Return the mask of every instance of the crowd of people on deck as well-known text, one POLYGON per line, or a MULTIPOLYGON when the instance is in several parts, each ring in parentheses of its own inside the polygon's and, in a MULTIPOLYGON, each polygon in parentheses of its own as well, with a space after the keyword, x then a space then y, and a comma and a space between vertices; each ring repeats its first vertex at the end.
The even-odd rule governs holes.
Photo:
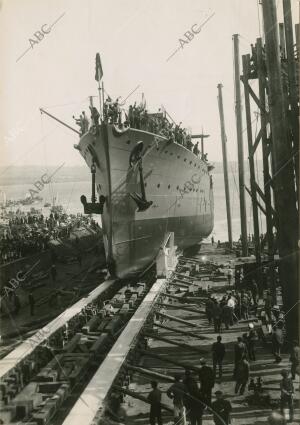
MULTIPOLYGON (((129 106, 128 111, 123 110, 121 102, 119 104, 119 97, 114 103, 109 96, 104 103, 103 112, 104 121, 105 121, 111 124, 120 125, 150 132, 167 138, 171 142, 175 142, 185 147, 198 156, 200 153, 199 146, 199 142, 193 144, 188 129, 181 127, 181 122, 178 124, 169 121, 166 116, 166 111, 159 109, 157 113, 149 114, 143 101, 139 106, 135 103, 129 106)), ((83 134, 88 131, 90 127, 98 125, 100 116, 99 112, 94 106, 90 106, 91 117, 90 122, 83 110, 78 119, 73 116, 76 123, 80 128, 80 133, 83 134)), ((207 161, 207 154, 203 153, 201 155, 203 160, 207 161)))
POLYGON ((76 227, 86 226, 95 229, 99 228, 98 224, 90 217, 79 214, 75 215, 62 213, 52 213, 47 217, 40 213, 22 213, 19 209, 15 212, 10 212, 6 217, 8 224, 0 226, 0 264, 4 264, 45 250, 49 247, 49 241, 60 238, 69 238, 72 230, 76 227))
MULTIPOLYGON (((212 402, 212 393, 216 383, 221 383, 223 378, 223 362, 228 356, 227 351, 231 351, 222 338, 222 331, 228 329, 243 320, 248 327, 248 331, 238 336, 233 347, 233 366, 231 371, 234 382, 234 393, 242 397, 247 387, 255 402, 262 403, 266 400, 270 401, 270 396, 264 392, 262 378, 250 376, 251 363, 259 359, 260 355, 257 355, 258 342, 260 338, 265 344, 266 340, 262 327, 266 325, 266 332, 270 337, 275 363, 281 363, 281 350, 285 342, 285 322, 284 315, 279 306, 274 304, 274 299, 269 289, 262 295, 258 288, 256 281, 252 279, 249 289, 241 290, 230 290, 219 299, 215 296, 208 296, 205 305, 205 312, 208 325, 212 325, 217 336, 211 347, 211 366, 208 365, 209 360, 205 358, 200 358, 200 368, 186 369, 184 375, 176 374, 174 378, 174 383, 167 389, 166 395, 173 400, 174 412, 174 423, 184 425, 188 422, 192 425, 201 425, 203 413, 212 414, 215 425, 224 425, 232 423, 230 416, 233 409, 231 403, 221 390, 215 391, 215 401, 212 402), (263 325, 259 326, 253 321, 261 317, 263 325)), ((291 370, 282 369, 279 387, 280 393, 279 408, 281 413, 273 411, 268 419, 269 423, 286 423, 283 414, 285 406, 289 408, 290 421, 293 421, 294 411, 293 395, 295 391, 293 382, 299 374, 300 358, 300 348, 297 341, 293 341, 290 353, 291 370), (281 420, 283 422, 275 422, 276 418, 281 420)), ((159 389, 157 381, 151 381, 152 389, 147 398, 150 404, 150 425, 163 425, 161 413, 161 401, 162 393, 159 389)))

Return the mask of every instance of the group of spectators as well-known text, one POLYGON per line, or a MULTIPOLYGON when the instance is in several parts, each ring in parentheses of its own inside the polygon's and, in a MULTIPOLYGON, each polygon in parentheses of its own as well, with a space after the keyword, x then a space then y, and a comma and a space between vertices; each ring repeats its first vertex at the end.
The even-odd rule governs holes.
POLYGON ((256 311, 258 299, 258 288, 256 283, 253 279, 251 289, 238 291, 234 290, 225 295, 219 300, 214 296, 209 296, 205 305, 205 311, 209 324, 213 323, 215 332, 220 333, 224 328, 228 330, 230 326, 232 326, 241 319, 248 320, 250 310, 256 311))
MULTIPOLYGON (((254 390, 253 397, 262 397, 263 390, 262 383, 260 376, 255 383, 253 376, 249 384, 251 362, 257 361, 257 345, 259 338, 265 341, 261 326, 255 326, 250 320, 257 317, 258 304, 265 312, 271 327, 266 328, 270 334, 275 362, 281 363, 280 351, 284 343, 284 329, 285 325, 283 314, 277 306, 271 300, 271 294, 267 291, 264 301, 259 303, 259 296, 256 283, 253 279, 250 291, 232 291, 219 301, 214 297, 209 296, 205 306, 206 317, 209 325, 213 324, 216 333, 221 333, 223 323, 226 330, 241 319, 246 319, 248 323, 248 332, 238 336, 233 348, 233 361, 232 376, 235 382, 234 387, 234 394, 243 396, 247 385, 249 391, 254 390)), ((212 393, 216 382, 221 383, 223 375, 223 361, 228 355, 228 347, 222 341, 222 336, 218 335, 211 347, 211 367, 205 358, 200 359, 201 368, 198 372, 191 370, 186 370, 184 375, 174 375, 174 383, 166 390, 166 395, 173 400, 174 410, 174 423, 185 425, 188 417, 191 425, 201 425, 203 412, 212 413, 215 425, 223 425, 231 423, 230 415, 232 408, 230 401, 223 396, 223 392, 219 390, 215 392, 216 399, 212 403, 212 393)), ((280 395, 279 407, 283 415, 284 408, 288 405, 291 422, 294 415, 294 407, 293 403, 294 387, 293 381, 299 373, 300 349, 298 342, 294 341, 290 350, 290 356, 291 368, 290 372, 286 369, 281 369, 281 380, 279 385, 280 395)), ((158 383, 154 380, 151 384, 152 390, 147 398, 150 404, 150 425, 162 425, 161 406, 161 392, 158 388, 158 383)), ((279 413, 274 412, 269 419, 269 423, 273 423, 274 415, 280 417, 279 413)))
POLYGON ((34 212, 22 213, 18 211, 14 213, 10 212, 8 216, 8 225, 3 225, 0 229, 0 264, 4 264, 45 250, 49 247, 49 242, 54 239, 63 238, 69 238, 72 230, 83 225, 96 229, 100 226, 88 216, 68 214, 50 213, 49 217, 45 217, 43 214, 34 212))
MULTIPOLYGON (((159 109, 157 113, 151 114, 148 113, 145 103, 130 105, 127 112, 124 110, 119 102, 119 97, 114 102, 109 96, 104 103, 103 110, 104 121, 105 121, 111 124, 121 125, 150 132, 168 138, 170 142, 175 142, 185 147, 198 156, 200 152, 198 142, 193 144, 188 129, 181 127, 181 122, 178 124, 169 121, 166 116, 166 112, 159 109)), ((91 118, 91 124, 84 111, 83 110, 78 120, 73 116, 77 125, 79 126, 81 135, 88 131, 90 126, 98 126, 100 115, 95 107, 90 106, 91 118)), ((207 159, 207 154, 202 153, 202 159, 206 161, 207 159)))

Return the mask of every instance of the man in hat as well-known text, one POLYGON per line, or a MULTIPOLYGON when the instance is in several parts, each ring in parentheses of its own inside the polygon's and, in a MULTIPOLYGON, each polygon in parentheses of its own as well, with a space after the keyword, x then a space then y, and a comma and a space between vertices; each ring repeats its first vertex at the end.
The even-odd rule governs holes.
POLYGON ((183 382, 187 389, 187 394, 185 398, 185 404, 191 424, 192 425, 202 425, 202 417, 204 409, 206 406, 204 402, 203 396, 199 389, 196 381, 191 374, 190 370, 185 370, 185 377, 183 382))
POLYGON ((236 383, 235 388, 235 394, 238 394, 243 395, 248 381, 249 380, 249 376, 250 370, 249 363, 247 360, 245 355, 244 355, 237 365, 237 366, 235 374, 236 383))
POLYGON ((226 425, 231 423, 230 418, 230 412, 232 411, 232 407, 230 402, 229 401, 224 399, 222 391, 219 390, 215 392, 216 398, 216 399, 212 404, 213 416, 215 425, 222 425, 226 424, 226 425))
POLYGON ((203 358, 200 359, 201 368, 199 372, 199 379, 201 386, 201 391, 203 395, 204 401, 209 407, 211 405, 212 389, 214 386, 215 382, 215 378, 213 369, 209 366, 206 365, 206 360, 203 358))
POLYGON ((247 346, 249 358, 249 360, 251 360, 255 361, 256 360, 255 351, 255 342, 257 338, 253 323, 249 323, 248 328, 249 326, 249 332, 247 336, 247 346))
POLYGON ((282 359, 281 356, 281 350, 284 343, 283 324, 284 323, 280 322, 276 324, 278 325, 273 327, 272 339, 273 351, 276 363, 280 363, 282 359))
POLYGON ((281 412, 283 415, 284 408, 286 404, 288 404, 289 410, 290 421, 293 421, 294 410, 293 407, 293 397, 294 389, 292 380, 288 376, 288 371, 284 369, 281 371, 282 379, 280 383, 281 396, 280 405, 281 412))
POLYGON ((161 397, 162 393, 161 392, 157 387, 158 383, 156 381, 152 381, 151 384, 152 390, 149 394, 148 396, 148 400, 150 403, 150 425, 156 425, 156 420, 158 425, 162 425, 161 408, 161 397))
POLYGON ((186 395, 187 393, 187 389, 185 385, 181 380, 180 374, 175 376, 175 381, 167 391, 167 396, 173 400, 174 410, 174 422, 179 425, 186 425, 186 418, 185 403, 184 405, 186 395))
POLYGON ((214 375, 216 378, 216 370, 218 364, 219 372, 219 378, 221 381, 222 375, 222 365, 223 359, 225 355, 225 345, 221 342, 223 338, 219 335, 217 338, 217 342, 214 342, 212 346, 212 350, 213 366, 214 375))
POLYGON ((235 374, 237 366, 240 361, 243 357, 247 355, 247 349, 246 345, 243 341, 242 337, 237 337, 237 342, 234 346, 234 361, 235 365, 233 375, 235 378, 235 374))

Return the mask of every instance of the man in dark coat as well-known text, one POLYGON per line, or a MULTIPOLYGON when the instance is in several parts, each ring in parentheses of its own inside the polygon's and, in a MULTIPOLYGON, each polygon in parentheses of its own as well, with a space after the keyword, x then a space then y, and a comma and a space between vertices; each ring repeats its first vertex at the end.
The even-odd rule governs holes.
POLYGON ((231 423, 230 417, 230 413, 232 409, 231 403, 223 398, 223 394, 222 391, 216 391, 215 396, 216 394, 216 399, 217 400, 212 403, 212 407, 214 414, 213 416, 215 425, 227 425, 231 423))
POLYGON ((207 319, 209 324, 211 324, 213 312, 214 303, 211 297, 210 296, 206 302, 205 307, 205 311, 207 319))
POLYGON ((280 383, 281 396, 280 407, 282 415, 286 404, 288 404, 289 410, 290 421, 293 421, 294 412, 293 399, 294 389, 292 380, 288 377, 288 372, 287 370, 283 370, 281 371, 282 379, 280 383))
POLYGON ((249 363, 246 358, 246 356, 242 356, 244 357, 238 362, 235 375, 236 382, 235 389, 235 394, 238 394, 243 395, 248 381, 249 379, 250 368, 249 367, 249 363))
POLYGON ((161 398, 162 392, 157 388, 157 384, 158 385, 156 381, 152 381, 151 384, 152 390, 149 394, 148 396, 148 400, 150 403, 150 425, 156 425, 156 421, 158 425, 162 425, 161 408, 161 398))
POLYGON ((234 372, 234 377, 235 375, 236 369, 238 364, 247 353, 247 348, 245 343, 243 342, 242 337, 238 337, 237 340, 237 342, 234 347, 234 361, 235 365, 234 372))
POLYGON ((206 365, 206 361, 203 357, 202 359, 200 359, 201 368, 199 372, 199 379, 201 386, 201 391, 203 395, 204 401, 208 406, 211 406, 212 388, 214 387, 215 381, 214 373, 212 368, 211 367, 206 365))
POLYGON ((212 311, 214 327, 214 331, 217 333, 220 333, 221 329, 221 319, 222 311, 220 306, 217 300, 214 300, 213 310, 212 311))
POLYGON ((233 320, 232 317, 232 309, 226 304, 224 304, 222 308, 222 322, 224 323, 226 330, 228 330, 230 325, 230 322, 231 324, 233 320))
POLYGON ((175 377, 175 383, 171 385, 171 386, 167 391, 167 396, 173 400, 174 410, 174 422, 179 424, 186 423, 186 416, 185 403, 186 399, 187 389, 185 385, 181 380, 181 376, 177 375, 175 377))
POLYGON ((280 363, 282 359, 281 356, 281 350, 284 343, 283 325, 282 322, 279 322, 276 327, 275 325, 273 328, 272 338, 273 352, 276 363, 280 363))
POLYGON ((217 338, 217 342, 214 342, 212 346, 212 350, 213 368, 215 378, 216 376, 216 368, 218 364, 219 370, 219 377, 221 380, 222 376, 222 365, 223 359, 225 355, 225 345, 221 342, 223 337, 219 336, 217 338))
POLYGON ((202 417, 205 405, 202 393, 200 392, 196 381, 192 376, 190 371, 186 369, 185 373, 185 377, 183 382, 187 388, 187 392, 185 404, 191 424, 192 425, 202 425, 202 417))

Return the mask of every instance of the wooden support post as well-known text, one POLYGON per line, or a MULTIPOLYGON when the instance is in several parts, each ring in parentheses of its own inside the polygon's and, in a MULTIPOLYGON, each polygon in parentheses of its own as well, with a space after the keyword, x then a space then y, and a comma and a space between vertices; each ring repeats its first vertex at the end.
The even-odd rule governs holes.
POLYGON ((205 313, 194 308, 185 306, 186 305, 178 304, 171 304, 167 303, 163 302, 165 303, 157 303, 155 304, 163 307, 179 309, 185 311, 196 313, 200 315, 204 315, 205 313))
POLYGON ((284 25, 283 23, 279 23, 279 31, 280 49, 280 55, 282 59, 285 59, 286 57, 285 37, 284 30, 284 25))
POLYGON ((200 335, 196 334, 192 332, 182 330, 171 327, 164 325, 156 323, 155 322, 155 326, 163 329, 167 330, 187 336, 192 336, 190 337, 202 340, 206 340, 210 338, 200 335))
POLYGON ((291 0, 283 0, 284 23, 286 46, 286 53, 288 69, 289 91, 289 97, 291 109, 290 111, 291 117, 291 130, 293 141, 295 171, 297 177, 297 181, 298 195, 299 197, 299 120, 298 122, 299 109, 298 105, 299 97, 297 82, 296 62, 294 55, 294 45, 293 28, 291 8, 291 0))
POLYGON ((273 176, 275 204, 278 215, 278 244, 280 260, 279 266, 283 297, 284 310, 289 313, 285 316, 288 339, 290 340, 298 337, 298 331, 297 327, 299 314, 299 291, 297 261, 298 253, 298 221, 296 207, 296 201, 294 171, 292 162, 293 154, 288 142, 288 137, 286 113, 284 106, 282 79, 277 28, 277 17, 275 0, 262 0, 262 5, 264 24, 266 56, 266 61, 268 81, 271 130, 272 132, 272 155, 274 159, 274 176, 273 176))
POLYGON ((137 352, 143 355, 157 359, 157 360, 172 364, 179 367, 186 369, 192 370, 199 373, 201 369, 201 368, 192 365, 187 363, 176 360, 171 359, 169 355, 160 355, 149 350, 137 349, 137 352))
POLYGON ((125 364, 125 368, 134 372, 140 373, 140 374, 149 376, 155 379, 167 381, 165 382, 174 382, 175 379, 173 377, 169 376, 153 371, 152 370, 134 366, 127 363, 125 364))
POLYGON ((196 323, 190 322, 183 319, 178 318, 167 314, 166 313, 156 312, 156 314, 161 315, 161 316, 173 321, 184 324, 188 326, 195 327, 200 327, 196 323))
POLYGON ((187 350, 196 352, 202 355, 203 355, 205 351, 194 346, 179 342, 172 340, 168 338, 162 337, 158 335, 146 332, 144 334, 147 338, 151 338, 157 340, 173 345, 177 346, 181 348, 187 349, 187 350))
POLYGON ((271 180, 269 166, 269 151, 268 147, 267 124, 267 116, 265 111, 266 103, 266 84, 265 66, 263 58, 262 41, 259 37, 256 44, 257 64, 257 69, 259 88, 259 96, 262 107, 260 111, 262 145, 263 167, 264 194, 265 198, 266 220, 267 239, 268 247, 268 256, 271 263, 274 261, 274 240, 273 229, 272 208, 272 204, 270 180, 271 180))
POLYGON ((239 48, 239 38, 238 34, 233 34, 234 46, 234 57, 235 79, 235 101, 236 123, 238 154, 239 178, 240 211, 241 231, 242 253, 243 257, 248 255, 247 225, 245 196, 244 171, 244 160, 243 137, 242 123, 241 102, 240 77, 239 48))
POLYGON ((169 285, 180 287, 185 288, 189 288, 190 284, 182 283, 181 283, 177 281, 171 281, 173 282, 169 282, 169 285))
MULTIPOLYGON (((248 88, 248 84, 244 84, 245 107, 246 117, 248 147, 249 157, 250 181, 252 205, 253 217, 253 224, 255 244, 255 253, 256 261, 258 268, 258 281, 261 282, 260 269, 261 260, 260 243, 260 234, 259 227, 258 208, 256 186, 254 158, 251 154, 253 149, 253 140, 252 131, 251 114, 250 97, 248 88)), ((250 55, 245 55, 242 57, 243 67, 243 82, 248 82, 249 75, 250 71, 250 55)))
POLYGON ((229 248, 232 249, 233 245, 232 242, 232 231, 231 210, 230 199, 229 182, 228 175, 227 152, 227 139, 225 129, 224 113, 223 109, 222 88, 222 84, 218 84, 218 101, 220 121, 221 131, 222 150, 223 164, 223 171, 225 191, 226 204, 227 222, 229 248))
MULTIPOLYGON (((133 391, 131 391, 127 389, 117 385, 113 385, 113 389, 120 392, 130 396, 134 398, 142 401, 148 404, 150 404, 150 401, 145 397, 133 391)), ((161 402, 161 407, 169 412, 173 413, 173 411, 174 409, 162 403, 161 402)))

